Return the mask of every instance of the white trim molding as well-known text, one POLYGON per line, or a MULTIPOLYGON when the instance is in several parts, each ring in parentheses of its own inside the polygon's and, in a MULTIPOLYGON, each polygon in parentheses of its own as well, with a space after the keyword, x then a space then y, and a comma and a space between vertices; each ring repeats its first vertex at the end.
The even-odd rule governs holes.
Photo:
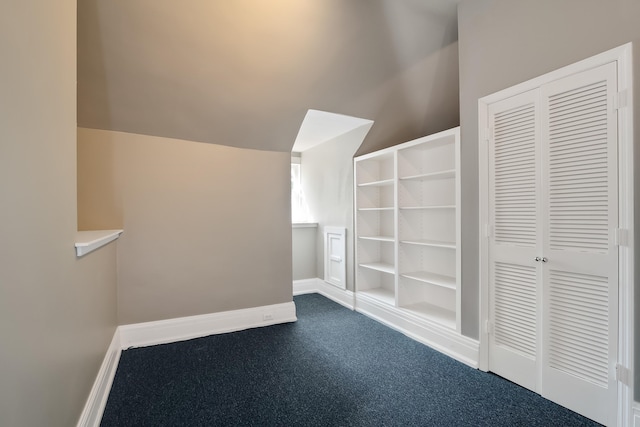
POLYGON ((295 306, 293 302, 236 310, 202 315, 125 325, 120 326, 121 342, 122 348, 139 347, 176 342, 216 334, 238 331, 246 329, 297 321, 295 306))
POLYGON ((293 322, 297 320, 294 302, 285 303, 209 314, 142 323, 125 325, 117 327, 77 425, 77 427, 96 427, 100 424, 115 375, 122 351, 132 347, 139 347, 176 342, 211 335, 237 331, 258 327, 293 322))
POLYGON ((351 310, 354 310, 355 304, 353 291, 344 290, 330 284, 319 278, 312 278, 310 279, 297 280, 293 281, 293 296, 312 293, 318 293, 351 310))
POLYGON ((120 333, 117 327, 97 375, 84 408, 77 425, 79 427, 99 427, 102 417, 116 372, 121 353, 120 333))
POLYGON ((324 226, 324 281, 343 290, 346 290, 346 227, 324 226), (338 271, 336 272, 336 267, 338 271))
POLYGON ((455 359, 473 368, 478 368, 479 348, 479 342, 458 333, 454 330, 443 326, 437 322, 433 322, 397 307, 390 306, 366 295, 357 295, 355 310, 366 315, 393 329, 394 329, 415 340, 455 359))
MULTIPOLYGON (((632 409, 632 422, 627 425, 629 425, 633 427, 640 427, 640 403, 634 402, 632 409)), ((619 423, 619 425, 625 425, 620 423, 619 423)))

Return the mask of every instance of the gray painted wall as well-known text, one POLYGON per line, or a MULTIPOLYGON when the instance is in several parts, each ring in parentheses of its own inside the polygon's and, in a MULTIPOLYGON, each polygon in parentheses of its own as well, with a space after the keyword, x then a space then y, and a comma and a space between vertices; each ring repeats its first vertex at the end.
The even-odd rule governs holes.
MULTIPOLYGON (((640 2, 632 0, 562 0, 515 1, 511 0, 464 0, 459 7, 460 91, 461 121, 462 186, 463 222, 462 232, 463 286, 463 334, 478 338, 478 183, 478 102, 479 98, 626 43, 634 41, 634 89, 635 129, 640 129, 640 26, 638 22, 640 15, 640 2)), ((636 224, 639 224, 640 207, 639 200, 640 182, 636 172, 635 183, 635 202, 636 224)), ((640 164, 640 148, 634 154, 637 171, 640 164)), ((636 283, 640 283, 640 269, 636 268, 636 283)), ((636 369, 636 390, 640 383, 638 377, 640 369, 636 369)), ((640 294, 636 287, 636 297, 640 294)))
POLYGON ((302 153, 302 185, 312 218, 318 222, 317 237, 317 273, 320 278, 324 278, 324 236, 323 232, 325 226, 347 227, 347 256, 346 273, 347 289, 354 290, 354 236, 353 211, 354 207, 353 196, 353 157, 364 137, 370 129, 370 125, 366 125, 321 144, 302 153))
POLYGON ((122 226, 126 230, 118 242, 118 322, 124 324, 210 313, 288 302, 292 300, 292 243, 290 193, 290 153, 253 150, 134 134, 80 128, 78 132, 80 179, 88 185, 79 196, 79 217, 83 228, 122 226), (94 203, 85 194, 109 194, 109 201, 94 203))
POLYGON ((293 280, 299 280, 319 277, 317 266, 317 227, 311 227, 307 228, 292 228, 292 253, 293 275, 293 280))
POLYGON ((2 68, 0 85, 0 269, 0 426, 41 426, 66 427, 76 425, 116 327, 116 242, 78 259, 75 255, 76 208, 76 1, 21 0, 3 3, 0 15, 2 68))

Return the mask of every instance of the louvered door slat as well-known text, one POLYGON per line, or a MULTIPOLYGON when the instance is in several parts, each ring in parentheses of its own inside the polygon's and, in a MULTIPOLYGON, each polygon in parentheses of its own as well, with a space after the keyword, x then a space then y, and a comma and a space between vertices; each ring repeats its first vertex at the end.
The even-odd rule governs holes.
POLYGON ((552 152, 566 151, 568 150, 581 151, 583 148, 588 149, 595 147, 601 147, 600 138, 601 140, 602 134, 600 133, 595 133, 587 137, 583 136, 571 136, 564 138, 557 138, 555 142, 554 147, 549 150, 552 152))
POLYGON ((495 307, 495 344, 519 352, 524 356, 535 360, 536 354, 536 268, 516 266, 498 262, 495 265, 495 297, 494 301, 495 307))
POLYGON ((535 109, 533 105, 524 105, 498 112, 494 115, 494 164, 495 230, 496 238, 500 243, 535 246, 536 175, 535 162, 535 109), (512 221, 518 217, 519 221, 512 221))
POLYGON ((547 98, 548 108, 548 124, 546 136, 548 137, 549 243, 551 249, 607 252, 608 248, 608 235, 609 225, 605 219, 609 208, 609 187, 607 170, 609 166, 607 129, 609 120, 608 113, 607 83, 605 79, 587 85, 551 95, 547 98), (602 220, 587 222, 581 214, 585 212, 595 215, 602 213, 602 220), (583 140, 589 140, 588 151, 580 151, 583 140), (581 187, 583 179, 589 179, 591 184, 590 188, 581 187), (579 224, 575 221, 571 227, 571 217, 580 218, 579 224), (566 141, 571 141, 571 149, 567 148, 566 141), (555 223, 558 217, 562 218, 562 223, 555 223))
POLYGON ((551 346, 549 355, 551 367, 571 373, 602 386, 607 386, 608 354, 608 320, 609 316, 608 281, 606 277, 588 276, 578 274, 570 275, 566 273, 550 271, 550 324, 554 326, 549 330, 549 338, 551 346), (581 325, 588 326, 588 334, 574 327, 577 318, 581 325), (592 290, 591 296, 584 291, 584 287, 592 290), (574 283, 579 283, 583 285, 577 288, 574 283))

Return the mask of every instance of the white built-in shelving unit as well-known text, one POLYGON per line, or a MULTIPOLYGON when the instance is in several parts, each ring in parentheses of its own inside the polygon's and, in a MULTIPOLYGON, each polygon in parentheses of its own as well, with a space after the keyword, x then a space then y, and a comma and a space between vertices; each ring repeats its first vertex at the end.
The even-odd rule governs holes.
POLYGON ((463 360, 475 350, 460 350, 458 338, 464 345, 468 344, 460 334, 461 304, 460 275, 461 268, 460 236, 459 127, 355 158, 356 260, 356 308, 402 330, 406 324, 420 326, 407 332, 441 349, 453 349, 450 353, 463 360))
POLYGON ((398 306, 459 331, 459 280, 460 276, 459 195, 458 164, 459 132, 455 130, 410 142, 397 147, 398 217, 398 275, 397 300, 398 306))

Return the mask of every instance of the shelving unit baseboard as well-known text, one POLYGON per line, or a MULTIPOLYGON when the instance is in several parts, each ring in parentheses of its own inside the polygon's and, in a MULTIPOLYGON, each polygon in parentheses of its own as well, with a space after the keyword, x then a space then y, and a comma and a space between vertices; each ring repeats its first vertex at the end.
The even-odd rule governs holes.
POLYGON ((356 294, 355 303, 355 310, 396 330, 417 341, 451 357, 469 366, 477 369, 479 361, 479 341, 464 336, 456 332, 456 330, 444 325, 439 321, 418 314, 410 309, 394 307, 378 299, 364 291, 360 291, 356 294))
POLYGON ((375 288, 373 289, 363 290, 358 292, 358 296, 365 296, 367 297, 391 306, 395 305, 395 297, 393 291, 382 288, 375 288))
POLYGON ((456 312, 449 310, 424 302, 421 302, 399 307, 400 311, 408 312, 425 319, 434 321, 455 331, 456 327, 456 312))

